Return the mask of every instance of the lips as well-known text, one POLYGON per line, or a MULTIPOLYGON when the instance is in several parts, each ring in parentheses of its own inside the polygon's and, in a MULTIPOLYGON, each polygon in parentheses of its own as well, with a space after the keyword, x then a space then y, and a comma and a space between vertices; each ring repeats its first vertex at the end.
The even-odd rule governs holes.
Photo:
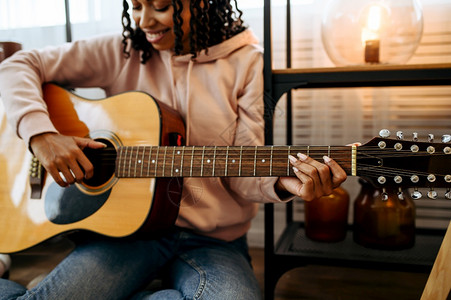
POLYGON ((155 43, 159 42, 170 29, 164 29, 166 30, 154 31, 146 31, 146 39, 151 43, 155 43))

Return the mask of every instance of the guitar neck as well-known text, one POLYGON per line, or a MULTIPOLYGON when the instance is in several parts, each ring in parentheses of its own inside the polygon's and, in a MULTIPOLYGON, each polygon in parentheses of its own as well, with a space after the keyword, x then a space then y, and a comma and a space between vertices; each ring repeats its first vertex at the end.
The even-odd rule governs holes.
POLYGON ((295 176, 288 157, 290 155, 296 156, 297 153, 303 153, 321 162, 323 156, 328 156, 334 159, 345 170, 348 175, 352 175, 352 147, 342 146, 335 147, 329 146, 225 146, 218 147, 205 146, 123 146, 117 150, 115 175, 119 178, 143 178, 166 177, 264 177, 295 176))

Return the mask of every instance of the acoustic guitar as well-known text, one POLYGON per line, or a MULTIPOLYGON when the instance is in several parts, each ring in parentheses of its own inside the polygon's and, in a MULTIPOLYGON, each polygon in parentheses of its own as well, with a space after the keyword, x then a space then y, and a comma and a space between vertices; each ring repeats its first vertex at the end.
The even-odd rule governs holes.
POLYGON ((378 137, 361 146, 184 146, 185 131, 184 124, 176 112, 144 92, 129 92, 98 100, 91 100, 80 97, 54 84, 44 84, 43 89, 51 120, 61 134, 92 138, 107 144, 106 148, 98 150, 86 149, 85 153, 94 165, 94 178, 63 188, 56 184, 27 149, 24 144, 7 125, 4 115, 0 120, 0 253, 10 253, 24 250, 60 234, 81 230, 85 230, 112 237, 125 237, 141 233, 150 234, 172 226, 177 218, 181 194, 183 177, 243 177, 294 176, 288 154, 305 153, 315 159, 320 159, 325 155, 334 158, 350 176, 359 176, 379 187, 396 186, 403 189, 410 187, 416 188, 427 187, 431 197, 436 196, 435 188, 446 187, 446 197, 451 198, 451 144, 411 141, 378 137))

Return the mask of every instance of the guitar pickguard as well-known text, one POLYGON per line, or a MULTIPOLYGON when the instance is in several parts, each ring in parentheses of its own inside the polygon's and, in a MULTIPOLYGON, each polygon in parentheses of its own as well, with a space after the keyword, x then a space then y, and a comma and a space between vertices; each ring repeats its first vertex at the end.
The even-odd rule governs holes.
POLYGON ((46 194, 44 208, 46 216, 50 222, 60 225, 64 225, 74 223, 82 220, 96 213, 105 203, 108 199, 111 192, 111 188, 101 194, 95 195, 88 195, 79 190, 75 184, 68 187, 63 188, 54 182, 49 186, 46 194))

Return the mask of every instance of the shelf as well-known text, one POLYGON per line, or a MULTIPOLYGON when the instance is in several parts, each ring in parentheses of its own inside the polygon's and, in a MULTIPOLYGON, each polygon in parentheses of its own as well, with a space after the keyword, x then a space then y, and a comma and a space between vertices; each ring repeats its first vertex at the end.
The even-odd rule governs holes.
POLYGON ((443 64, 400 65, 382 65, 366 66, 323 68, 295 69, 276 69, 272 70, 272 81, 273 95, 274 99, 278 99, 285 93, 291 89, 302 88, 323 88, 346 87, 369 87, 392 86, 416 86, 447 85, 451 85, 451 63, 443 64))
POLYGON ((301 222, 292 222, 285 229, 275 248, 275 254, 293 262, 287 266, 292 266, 295 259, 305 265, 309 264, 322 265, 337 265, 345 267, 352 267, 417 272, 430 272, 443 239, 445 232, 440 230, 436 231, 427 232, 420 230, 416 233, 415 244, 412 248, 400 250, 381 250, 363 247, 353 241, 352 230, 348 230, 345 240, 335 243, 315 242, 306 237, 304 229, 301 222))

